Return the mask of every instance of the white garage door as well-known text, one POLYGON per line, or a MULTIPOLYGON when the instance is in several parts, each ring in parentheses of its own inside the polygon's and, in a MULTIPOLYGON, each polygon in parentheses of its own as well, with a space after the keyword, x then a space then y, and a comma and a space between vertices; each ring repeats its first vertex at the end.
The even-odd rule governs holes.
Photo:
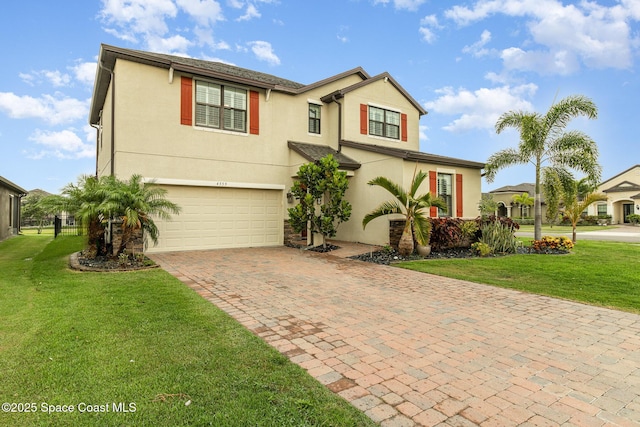
POLYGON ((282 190, 273 190, 237 188, 174 186, 162 186, 168 190, 168 199, 178 204, 182 210, 179 215, 173 215, 171 220, 156 220, 159 232, 159 241, 155 247, 151 241, 146 251, 153 252, 267 246, 283 245, 283 223, 282 190))

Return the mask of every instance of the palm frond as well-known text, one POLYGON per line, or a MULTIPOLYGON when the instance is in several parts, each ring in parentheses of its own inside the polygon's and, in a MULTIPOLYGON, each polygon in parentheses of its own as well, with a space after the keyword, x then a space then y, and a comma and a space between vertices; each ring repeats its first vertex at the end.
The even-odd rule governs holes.
POLYGON ((362 222, 363 228, 364 229, 368 223, 374 219, 387 215, 392 214, 400 214, 404 213, 403 208, 396 200, 385 202, 372 211, 365 215, 362 222))
POLYGON ((401 204, 406 205, 407 198, 407 194, 403 188, 399 185, 385 177, 379 176, 374 178, 368 182, 368 185, 377 186, 384 188, 386 190, 399 200, 401 204))
POLYGON ((529 159, 522 156, 520 152, 512 148, 508 148, 499 151, 490 156, 485 165, 485 177, 489 183, 493 182, 498 171, 515 165, 527 163, 529 159))

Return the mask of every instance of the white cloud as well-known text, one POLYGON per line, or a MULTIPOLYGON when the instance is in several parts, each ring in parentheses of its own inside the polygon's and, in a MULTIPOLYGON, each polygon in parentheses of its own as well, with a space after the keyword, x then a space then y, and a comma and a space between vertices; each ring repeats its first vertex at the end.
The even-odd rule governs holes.
POLYGON ((491 40, 491 32, 487 30, 484 30, 481 35, 479 40, 471 45, 464 47, 462 51, 465 53, 469 53, 476 57, 480 57, 488 55, 491 51, 485 47, 491 40))
POLYGON ((265 61, 272 65, 280 65, 280 60, 274 52, 272 47, 270 43, 265 41, 253 41, 248 43, 252 51, 256 56, 260 60, 265 61))
POLYGON ((33 87, 37 83, 41 83, 42 81, 46 81, 55 87, 62 87, 69 86, 71 82, 71 77, 69 74, 63 73, 57 70, 42 70, 38 71, 33 71, 30 73, 19 73, 19 76, 23 81, 33 87))
POLYGON ((525 18, 533 42, 539 46, 526 51, 523 46, 503 48, 503 56, 506 68, 549 73, 568 74, 577 71, 582 63, 586 67, 627 69, 631 67, 633 62, 633 51, 636 41, 630 27, 630 22, 640 20, 640 2, 636 0, 622 0, 613 6, 607 7, 588 1, 564 4, 558 0, 477 0, 471 7, 463 6, 454 6, 445 12, 446 17, 453 20, 460 25, 465 25, 488 18, 493 15, 502 14, 508 16, 525 18))
POLYGON ((442 129, 454 132, 467 131, 473 129, 493 129, 497 120, 501 114, 513 110, 534 110, 532 105, 528 100, 537 92, 537 86, 533 84, 526 84, 514 87, 507 85, 495 88, 483 88, 473 91, 460 87, 457 91, 450 87, 445 87, 435 92, 439 95, 436 100, 425 103, 426 108, 435 113, 447 115, 454 115, 458 117, 442 129))
POLYGON ((164 19, 176 17, 178 9, 172 0, 102 0, 103 6, 100 14, 107 23, 114 24, 122 29, 126 38, 131 34, 156 34, 161 35, 166 33, 169 29, 164 19))
POLYGON ((419 125, 419 141, 428 141, 429 139, 427 135, 427 131, 429 130, 428 126, 424 125, 419 125))
POLYGON ((33 158, 54 157, 65 159, 74 159, 91 157, 95 155, 95 145, 83 142, 81 138, 77 135, 75 129, 71 128, 61 131, 44 131, 37 129, 28 139, 46 148, 36 153, 33 153, 29 156, 33 158))
POLYGON ((35 98, 30 96, 19 96, 9 92, 0 92, 0 111, 4 111, 9 117, 21 119, 28 118, 34 118, 43 120, 51 124, 58 124, 71 122, 75 120, 86 118, 88 113, 89 100, 83 101, 77 99, 65 97, 60 94, 53 95, 43 95, 39 98, 35 98))
POLYGON ((244 15, 240 16, 237 20, 238 21, 248 21, 255 18, 259 18, 262 16, 261 15, 257 8, 252 4, 248 4, 244 15))
POLYGON ((421 19, 419 30, 423 40, 428 43, 432 43, 436 40, 436 36, 433 30, 441 28, 435 15, 428 15, 421 19))
POLYGON ((224 18, 220 4, 214 0, 177 0, 177 3, 180 8, 188 14, 201 26, 212 26, 218 21, 224 20, 224 18))
POLYGON ((92 85, 94 82, 96 72, 97 62, 79 62, 71 68, 72 72, 73 72, 76 79, 83 84, 88 85, 92 85))
POLYGON ((164 53, 168 53, 183 56, 189 56, 187 53, 188 49, 193 43, 181 35, 175 35, 175 36, 163 38, 152 36, 148 38, 147 43, 150 50, 154 52, 164 53))
MULTIPOLYGON (((393 5, 397 9, 403 9, 413 11, 417 10, 420 6, 426 2, 426 0, 392 0, 393 5)), ((374 0, 373 3, 375 5, 380 4, 387 5, 391 0, 374 0)))

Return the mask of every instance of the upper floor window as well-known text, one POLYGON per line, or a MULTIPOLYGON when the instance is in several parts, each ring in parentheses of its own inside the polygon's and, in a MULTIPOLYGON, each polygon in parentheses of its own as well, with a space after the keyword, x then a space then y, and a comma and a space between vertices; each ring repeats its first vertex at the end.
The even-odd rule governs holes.
POLYGON ((234 131, 245 132, 247 124, 247 90, 212 83, 196 81, 196 96, 195 119, 196 125, 234 131))
POLYGON ((320 128, 321 120, 321 107, 320 105, 309 103, 309 122, 308 129, 309 133, 320 134, 321 126, 320 128))
POLYGON ((438 195, 445 203, 447 207, 446 213, 443 209, 438 208, 438 216, 452 216, 453 211, 452 194, 453 196, 452 185, 452 174, 438 173, 437 176, 437 191, 438 195))
POLYGON ((369 134, 394 139, 400 139, 400 120, 401 116, 399 112, 392 111, 376 107, 370 106, 369 109, 369 134))

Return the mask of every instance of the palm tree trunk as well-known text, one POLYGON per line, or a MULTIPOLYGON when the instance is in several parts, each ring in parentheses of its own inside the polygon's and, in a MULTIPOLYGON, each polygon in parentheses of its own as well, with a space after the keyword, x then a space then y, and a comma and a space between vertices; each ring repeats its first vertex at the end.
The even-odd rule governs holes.
POLYGON ((541 240, 541 227, 542 223, 541 202, 541 187, 540 183, 541 167, 541 162, 539 156, 536 163, 535 184, 535 189, 534 212, 534 240, 541 240))
POLYGON ((403 256, 407 256, 413 253, 414 247, 413 236, 411 230, 411 222, 407 221, 398 245, 398 250, 399 254, 403 256))

